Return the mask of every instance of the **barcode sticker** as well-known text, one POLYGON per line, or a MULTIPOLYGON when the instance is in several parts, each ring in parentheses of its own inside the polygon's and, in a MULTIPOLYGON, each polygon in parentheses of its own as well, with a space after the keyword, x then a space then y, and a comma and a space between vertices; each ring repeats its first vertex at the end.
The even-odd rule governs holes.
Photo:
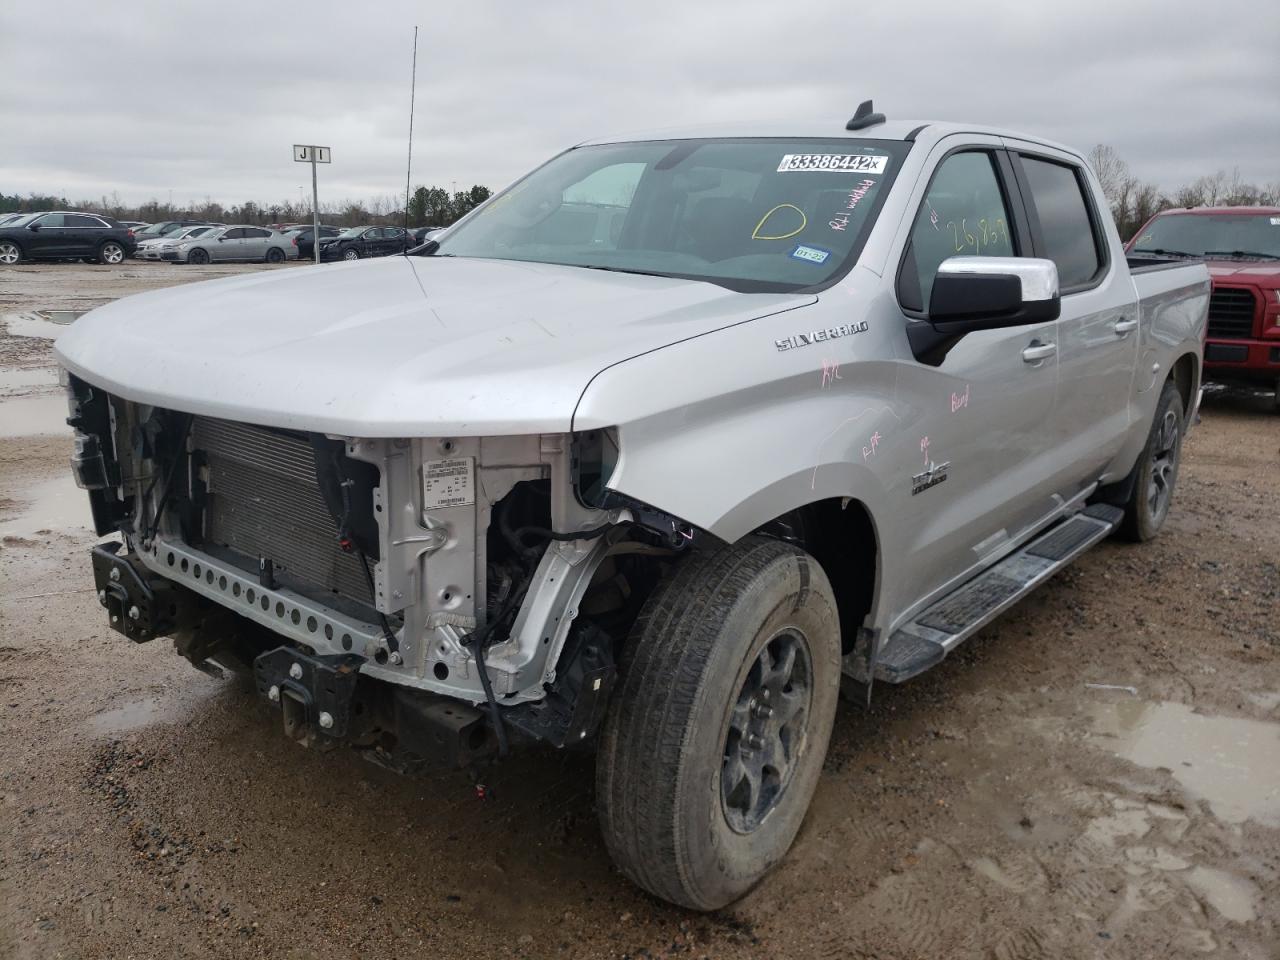
POLYGON ((888 156, 830 154, 789 154, 783 156, 777 168, 777 172, 854 172, 879 174, 884 173, 888 156))
POLYGON ((424 462, 423 470, 423 507, 427 510, 466 505, 475 503, 474 482, 474 457, 465 457, 424 462))

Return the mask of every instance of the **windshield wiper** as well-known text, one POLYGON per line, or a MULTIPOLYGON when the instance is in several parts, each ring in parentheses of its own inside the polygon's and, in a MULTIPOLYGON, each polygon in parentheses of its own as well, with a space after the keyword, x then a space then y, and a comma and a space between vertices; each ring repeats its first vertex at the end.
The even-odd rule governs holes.
POLYGON ((1241 250, 1235 250, 1231 251, 1206 251, 1205 257, 1222 257, 1240 259, 1250 258, 1280 260, 1280 255, 1261 252, 1241 250))
POLYGON ((1160 256, 1168 256, 1190 258, 1199 258, 1200 255, 1178 250, 1173 250, 1161 248, 1136 248, 1130 252, 1137 254, 1152 254, 1160 256))
POLYGON ((574 266, 580 266, 586 269, 628 274, 658 277, 670 278, 670 274, 633 269, 600 265, 584 265, 580 264, 574 266))

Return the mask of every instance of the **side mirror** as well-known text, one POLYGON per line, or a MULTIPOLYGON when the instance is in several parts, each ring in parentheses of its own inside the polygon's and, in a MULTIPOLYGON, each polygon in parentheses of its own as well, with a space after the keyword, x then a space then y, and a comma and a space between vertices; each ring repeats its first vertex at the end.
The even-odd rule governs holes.
POLYGON ((1057 269, 1053 261, 1045 259, 1008 257, 952 257, 941 263, 935 278, 930 299, 927 320, 909 323, 907 332, 914 353, 922 362, 938 364, 960 338, 971 332, 1049 322, 1058 319, 1061 307, 1057 269))
POLYGON ((38 223, 32 223, 27 227, 30 231, 37 232, 41 229, 41 225, 38 223))

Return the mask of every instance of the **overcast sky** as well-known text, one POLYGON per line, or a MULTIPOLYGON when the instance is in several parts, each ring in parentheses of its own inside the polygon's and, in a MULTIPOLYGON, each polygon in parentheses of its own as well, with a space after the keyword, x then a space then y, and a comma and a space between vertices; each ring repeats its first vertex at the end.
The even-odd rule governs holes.
POLYGON ((706 121, 812 117, 839 131, 860 100, 870 97, 892 118, 966 120, 1021 129, 1086 148, 1097 142, 1113 144, 1137 175, 1171 189, 1202 174, 1237 167, 1246 181, 1280 182, 1280 1, 1096 0, 943 3, 932 0, 857 0, 626 2, 607 0, 468 0, 452 3, 129 0, 113 3, 0 2, 0 193, 64 193, 71 201, 117 192, 124 201, 224 202, 296 200, 309 185, 309 166, 291 162, 291 143, 331 145, 335 162, 321 171, 322 204, 403 193, 413 25, 420 25, 413 183, 502 186, 571 142, 613 132, 706 121))

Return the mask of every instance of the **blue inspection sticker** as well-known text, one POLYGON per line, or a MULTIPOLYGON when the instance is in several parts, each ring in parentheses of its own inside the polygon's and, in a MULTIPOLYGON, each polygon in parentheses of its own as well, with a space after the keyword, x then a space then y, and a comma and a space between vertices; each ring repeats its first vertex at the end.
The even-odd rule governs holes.
POLYGON ((819 265, 824 263, 831 256, 831 251, 823 248, 809 245, 798 244, 790 253, 792 258, 819 265))

